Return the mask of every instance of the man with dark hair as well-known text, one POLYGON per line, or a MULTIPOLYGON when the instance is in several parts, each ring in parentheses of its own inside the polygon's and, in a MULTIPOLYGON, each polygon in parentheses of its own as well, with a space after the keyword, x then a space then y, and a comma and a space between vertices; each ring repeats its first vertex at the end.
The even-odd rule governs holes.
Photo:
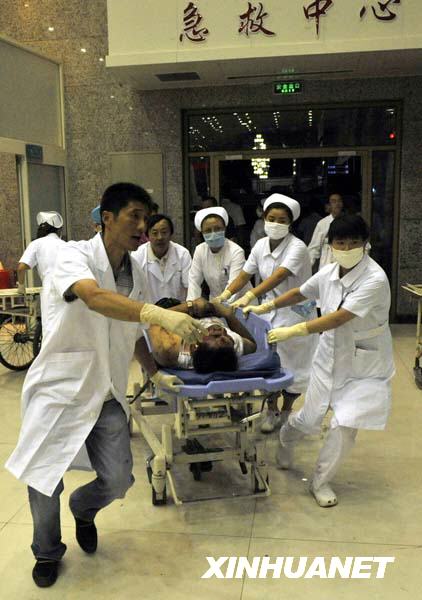
POLYGON ((308 246, 312 267, 319 259, 319 269, 332 262, 332 256, 331 249, 327 238, 329 228, 334 219, 340 216, 343 211, 343 199, 341 195, 337 193, 331 193, 328 199, 329 215, 318 221, 314 230, 311 241, 308 246))
POLYGON ((176 298, 180 301, 185 301, 187 293, 189 272, 192 260, 189 251, 184 247, 172 241, 174 230, 173 222, 166 214, 155 214, 148 220, 147 231, 150 240, 131 255, 137 261, 148 282, 150 300, 155 304, 161 299, 167 297, 176 298))
POLYGON ((160 324, 192 344, 199 341, 205 332, 201 325, 186 314, 169 311, 144 302, 146 283, 136 262, 130 256, 129 252, 137 249, 151 206, 150 196, 140 187, 127 182, 111 185, 105 192, 101 204, 102 231, 90 240, 65 243, 59 251, 52 278, 48 311, 49 327, 39 354, 28 371, 23 388, 22 404, 23 422, 18 444, 6 466, 16 477, 27 484, 34 527, 32 548, 36 561, 32 577, 39 587, 49 587, 56 581, 59 564, 67 548, 61 540, 60 515, 60 495, 63 490, 63 475, 68 468, 77 464, 85 466, 88 458, 98 477, 75 491, 70 495, 70 508, 75 518, 77 542, 86 553, 94 553, 97 547, 97 533, 94 521, 97 512, 117 498, 122 498, 133 483, 132 464, 128 424, 129 410, 126 397, 129 368, 134 352, 156 386, 178 390, 181 381, 158 370, 143 338, 142 325, 160 324))

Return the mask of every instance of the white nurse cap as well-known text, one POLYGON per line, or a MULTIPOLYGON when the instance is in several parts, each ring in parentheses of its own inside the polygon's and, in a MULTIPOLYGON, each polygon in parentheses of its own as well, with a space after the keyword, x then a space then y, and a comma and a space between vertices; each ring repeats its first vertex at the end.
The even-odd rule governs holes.
POLYGON ((43 223, 47 223, 53 227, 57 229, 63 227, 63 219, 61 215, 57 212, 53 211, 42 211, 37 214, 36 220, 38 225, 41 225, 43 223))
POLYGON ((288 207, 292 211, 293 221, 295 221, 299 218, 301 210, 299 202, 287 196, 278 193, 274 193, 267 198, 265 202, 263 207, 265 212, 272 204, 281 203, 288 207))
POLYGON ((199 210, 195 216, 194 223, 197 230, 201 232, 201 226, 204 219, 212 215, 220 217, 224 221, 226 228, 229 222, 228 212, 222 207, 218 206, 214 206, 216 207, 211 207, 199 210))

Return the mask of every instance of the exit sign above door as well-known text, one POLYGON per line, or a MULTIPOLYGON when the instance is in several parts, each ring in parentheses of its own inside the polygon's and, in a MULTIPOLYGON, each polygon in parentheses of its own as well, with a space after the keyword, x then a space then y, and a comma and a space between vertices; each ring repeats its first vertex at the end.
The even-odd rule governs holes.
POLYGON ((283 82, 274 82, 274 93, 277 94, 286 94, 284 95, 301 93, 303 90, 303 86, 302 82, 296 81, 287 81, 283 82))

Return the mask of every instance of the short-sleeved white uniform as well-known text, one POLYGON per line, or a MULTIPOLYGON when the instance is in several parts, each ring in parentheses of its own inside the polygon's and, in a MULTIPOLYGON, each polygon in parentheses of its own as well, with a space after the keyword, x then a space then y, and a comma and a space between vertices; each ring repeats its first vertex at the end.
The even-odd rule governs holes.
POLYGON ((394 373, 392 340, 388 322, 390 303, 390 288, 386 274, 377 263, 366 254, 358 265, 340 279, 338 263, 327 265, 300 288, 302 295, 315 300, 320 299, 322 315, 334 312, 341 307, 353 313, 357 317, 342 326, 320 334, 318 347, 313 359, 310 381, 303 408, 291 418, 291 424, 305 433, 317 433, 327 410, 331 407, 340 426, 367 429, 384 429, 390 409, 391 399, 391 379, 394 373))
POLYGON ((35 240, 30 243, 24 252, 19 262, 24 263, 32 269, 36 267, 42 283, 42 290, 40 295, 41 307, 41 315, 44 337, 49 327, 48 314, 48 305, 50 294, 51 279, 59 250, 66 243, 55 233, 51 233, 46 236, 35 240))
MULTIPOLYGON (((189 284, 187 296, 187 300, 193 300, 202 296, 201 284, 205 280, 210 290, 210 299, 220 295, 231 282, 237 277, 245 263, 245 255, 243 250, 238 244, 226 238, 223 246, 218 252, 213 253, 205 242, 198 245, 195 250, 189 275, 189 284)), ((239 294, 251 288, 251 284, 247 284, 239 294)))
MULTIPOLYGON (((289 233, 272 252, 270 246, 270 239, 266 237, 259 240, 252 249, 243 269, 247 273, 252 275, 258 273, 263 281, 272 275, 276 269, 283 267, 292 273, 275 288, 269 292, 262 298, 262 302, 269 302, 292 288, 299 287, 311 276, 311 267, 309 255, 306 245, 293 235, 289 233)), ((307 337, 295 337, 277 345, 277 350, 279 354, 282 366, 294 373, 294 382, 288 391, 294 393, 300 393, 305 391, 308 383, 311 365, 312 357, 316 347, 318 336, 314 335, 307 337)), ((302 322, 303 318, 287 307, 262 316, 271 322, 272 327, 290 326, 302 322)), ((309 318, 316 318, 316 310, 309 318)))

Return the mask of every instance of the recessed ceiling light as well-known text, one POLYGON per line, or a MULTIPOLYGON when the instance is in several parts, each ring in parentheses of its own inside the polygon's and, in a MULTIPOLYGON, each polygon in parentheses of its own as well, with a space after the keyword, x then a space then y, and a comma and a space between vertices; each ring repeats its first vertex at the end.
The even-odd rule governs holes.
POLYGON ((104 62, 105 59, 102 57, 100 57, 99 60, 99 62, 104 62))
POLYGON ((86 53, 87 51, 87 49, 86 48, 82 48, 80 49, 81 53, 86 53))
POLYGON ((54 27, 53 26, 49 26, 48 29, 49 32, 53 32, 54 31, 54 27))
POLYGON ((114 95, 110 95, 110 98, 113 99, 116 97, 114 95))

